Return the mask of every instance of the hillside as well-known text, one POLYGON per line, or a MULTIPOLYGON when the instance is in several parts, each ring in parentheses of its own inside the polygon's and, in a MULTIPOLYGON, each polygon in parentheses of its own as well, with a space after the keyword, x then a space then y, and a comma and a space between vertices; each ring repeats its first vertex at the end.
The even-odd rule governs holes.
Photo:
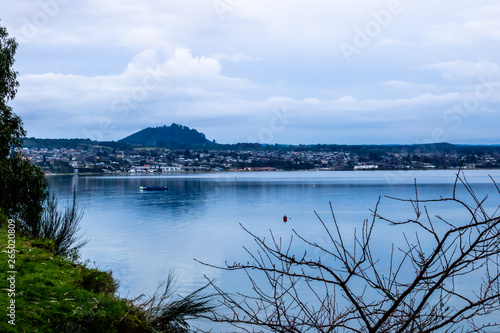
POLYGON ((60 149, 62 148, 80 150, 87 150, 98 147, 105 147, 111 149, 129 150, 132 149, 128 144, 120 142, 110 141, 92 141, 89 139, 42 139, 32 137, 28 138, 23 138, 22 148, 39 148, 37 149, 45 148, 50 150, 55 149, 60 149))
POLYGON ((173 123, 171 126, 152 127, 146 128, 118 141, 134 145, 138 145, 146 147, 159 147, 182 148, 187 148, 195 146, 202 146, 213 145, 213 143, 207 139, 204 134, 199 132, 195 129, 191 129, 187 127, 173 123))
POLYGON ((88 139, 40 139, 32 137, 28 138, 23 138, 22 148, 41 148, 54 149, 54 148, 58 149, 62 148, 73 149, 87 149, 93 146, 95 142, 88 139))

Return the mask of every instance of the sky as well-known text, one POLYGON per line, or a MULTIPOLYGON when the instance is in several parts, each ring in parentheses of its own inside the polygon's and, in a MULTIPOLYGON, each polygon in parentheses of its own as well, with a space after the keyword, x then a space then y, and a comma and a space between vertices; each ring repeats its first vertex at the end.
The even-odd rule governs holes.
POLYGON ((267 144, 410 144, 444 142, 459 144, 500 144, 500 66, 500 2, 493 0, 360 0, 356 1, 320 0, 172 0, 166 1, 98 0, 1 0, 0 23, 19 44, 15 64, 20 84, 17 96, 10 104, 22 118, 29 137, 50 138, 89 138, 93 140, 118 140, 144 128, 177 123, 203 132, 211 140, 221 143, 256 142, 267 144))

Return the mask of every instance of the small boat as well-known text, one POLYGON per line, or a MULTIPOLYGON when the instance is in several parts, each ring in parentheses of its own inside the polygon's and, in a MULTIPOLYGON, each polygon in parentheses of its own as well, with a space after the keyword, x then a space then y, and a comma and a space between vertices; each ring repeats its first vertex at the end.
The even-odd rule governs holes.
POLYGON ((160 186, 140 186, 139 189, 141 191, 163 191, 168 190, 168 187, 160 186))

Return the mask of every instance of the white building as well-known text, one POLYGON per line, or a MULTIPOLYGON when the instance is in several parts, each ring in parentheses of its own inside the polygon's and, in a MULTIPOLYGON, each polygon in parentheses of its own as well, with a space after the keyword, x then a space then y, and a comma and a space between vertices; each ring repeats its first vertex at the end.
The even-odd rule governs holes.
POLYGON ((378 169, 378 166, 376 165, 357 165, 359 166, 354 166, 354 170, 371 170, 378 169))

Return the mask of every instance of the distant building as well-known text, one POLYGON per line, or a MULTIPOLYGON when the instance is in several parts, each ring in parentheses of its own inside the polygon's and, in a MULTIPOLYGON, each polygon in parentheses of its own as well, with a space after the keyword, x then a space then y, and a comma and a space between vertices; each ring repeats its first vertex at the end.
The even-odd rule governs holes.
POLYGON ((247 171, 274 171, 277 169, 273 167, 245 167, 244 170, 247 171))
POLYGON ((181 167, 175 166, 164 166, 160 167, 161 172, 181 172, 181 167))
POLYGON ((357 165, 359 166, 354 166, 354 170, 371 170, 378 169, 378 166, 376 165, 357 165))

